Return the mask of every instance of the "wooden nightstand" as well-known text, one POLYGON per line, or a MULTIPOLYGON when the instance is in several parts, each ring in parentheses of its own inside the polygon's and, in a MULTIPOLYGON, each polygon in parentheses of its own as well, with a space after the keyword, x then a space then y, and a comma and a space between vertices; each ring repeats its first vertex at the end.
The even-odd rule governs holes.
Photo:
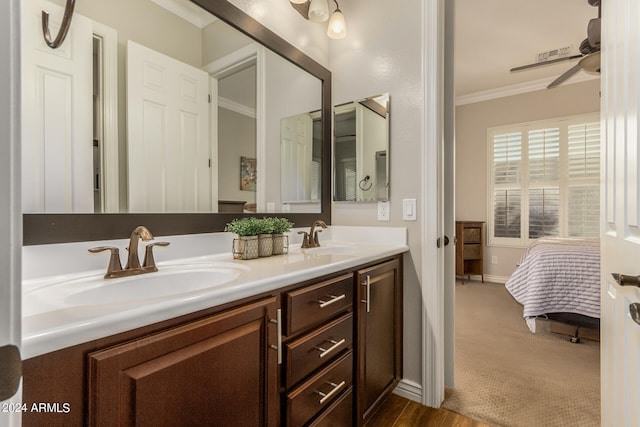
POLYGON ((462 284, 464 284, 464 279, 466 275, 480 275, 483 283, 484 281, 483 267, 484 269, 483 252, 484 222, 474 221, 456 221, 456 275, 461 277, 462 284))

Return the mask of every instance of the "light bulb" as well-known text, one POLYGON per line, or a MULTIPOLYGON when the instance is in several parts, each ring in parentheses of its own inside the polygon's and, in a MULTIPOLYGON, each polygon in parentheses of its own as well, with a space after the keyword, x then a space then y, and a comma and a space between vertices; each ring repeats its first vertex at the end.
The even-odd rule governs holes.
POLYGON ((307 2, 309 0, 290 0, 291 3, 298 4, 303 4, 307 2))
POLYGON ((308 16, 311 21, 318 22, 326 22, 329 18, 329 10, 327 0, 312 0, 309 9, 308 16))
POLYGON ((332 15, 328 25, 327 32, 327 36, 333 39, 341 39, 346 37, 346 24, 343 13, 339 10, 341 9, 337 9, 332 15))

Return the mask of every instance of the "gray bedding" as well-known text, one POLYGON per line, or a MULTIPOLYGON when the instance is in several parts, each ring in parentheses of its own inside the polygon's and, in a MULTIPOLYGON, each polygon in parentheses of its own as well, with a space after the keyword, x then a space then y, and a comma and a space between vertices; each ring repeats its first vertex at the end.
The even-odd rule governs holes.
POLYGON ((521 260, 516 270, 506 283, 506 288, 518 302, 524 306, 523 316, 532 332, 535 332, 534 317, 550 313, 574 313, 596 318, 600 318, 600 247, 598 239, 571 239, 545 238, 533 242, 521 260))

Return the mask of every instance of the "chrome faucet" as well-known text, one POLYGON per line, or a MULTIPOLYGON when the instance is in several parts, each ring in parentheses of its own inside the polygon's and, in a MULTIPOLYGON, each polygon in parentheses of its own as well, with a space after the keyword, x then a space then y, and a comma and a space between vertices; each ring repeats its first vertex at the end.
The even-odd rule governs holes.
POLYGON ((316 227, 328 228, 325 222, 321 220, 316 220, 312 225, 308 233, 303 231, 298 232, 298 234, 304 234, 302 243, 301 248, 308 248, 319 247, 320 245, 318 237, 318 233, 323 230, 315 230, 316 227))
POLYGON ((103 246, 90 248, 89 252, 96 253, 109 250, 111 254, 105 278, 112 278, 123 277, 154 272, 158 270, 153 255, 153 246, 168 246, 169 242, 156 242, 147 245, 145 249, 145 258, 141 266, 138 253, 139 240, 147 241, 153 240, 153 236, 145 226, 137 226, 131 234, 128 249, 128 255, 127 264, 123 270, 119 255, 119 250, 117 247, 103 246))

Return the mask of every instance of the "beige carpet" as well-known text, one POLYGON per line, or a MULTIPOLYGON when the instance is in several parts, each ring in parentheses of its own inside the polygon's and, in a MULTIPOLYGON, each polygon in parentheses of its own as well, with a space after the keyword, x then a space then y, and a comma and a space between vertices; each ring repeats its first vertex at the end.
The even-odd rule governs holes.
POLYGON ((599 343, 585 340, 578 344, 570 344, 567 337, 550 333, 548 321, 537 321, 537 334, 531 334, 522 317, 522 306, 515 301, 502 285, 466 281, 464 285, 456 284, 456 349, 455 388, 447 391, 443 407, 493 426, 524 427, 551 426, 600 426, 600 410, 599 343))

